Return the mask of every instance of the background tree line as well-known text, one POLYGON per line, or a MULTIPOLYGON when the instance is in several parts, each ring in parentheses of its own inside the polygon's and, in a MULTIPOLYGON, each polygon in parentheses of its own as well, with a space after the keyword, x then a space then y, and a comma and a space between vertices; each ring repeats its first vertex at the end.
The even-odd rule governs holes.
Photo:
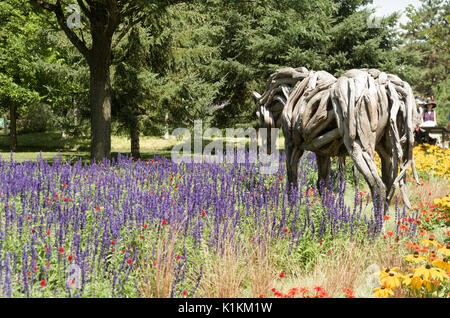
POLYGON ((367 18, 374 12, 366 8, 371 0, 238 0, 234 1, 216 0, 79 0, 75 1, 46 0, 3 0, 0 5, 0 111, 8 112, 11 123, 11 150, 16 148, 16 125, 19 132, 58 130, 70 135, 84 135, 91 139, 91 157, 97 159, 110 155, 110 133, 124 133, 130 136, 133 156, 139 157, 139 135, 163 135, 166 129, 193 126, 194 120, 201 119, 204 124, 217 127, 257 126, 252 90, 262 91, 268 75, 278 68, 288 66, 327 70, 336 76, 351 68, 377 68, 397 74, 411 84, 417 95, 434 96, 437 101, 438 124, 445 126, 448 114, 449 4, 447 0, 422 0, 421 8, 408 7, 407 12, 409 22, 400 28, 396 26, 400 15, 394 14, 384 19, 380 28, 367 28, 367 18), (66 7, 73 2, 81 7, 81 28, 68 29, 66 7))

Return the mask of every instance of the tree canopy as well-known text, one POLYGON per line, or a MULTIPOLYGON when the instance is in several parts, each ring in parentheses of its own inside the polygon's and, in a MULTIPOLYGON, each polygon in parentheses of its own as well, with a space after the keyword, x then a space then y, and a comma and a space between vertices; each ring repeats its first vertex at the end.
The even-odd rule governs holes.
POLYGON ((72 2, 57 0, 5 0, 0 3, 0 110, 6 112, 13 104, 19 120, 19 132, 23 125, 22 119, 31 121, 38 111, 32 112, 33 107, 41 102, 49 105, 52 124, 47 129, 58 129, 70 134, 84 134, 91 137, 91 157, 97 159, 110 155, 110 132, 117 129, 128 134, 162 134, 167 127, 193 126, 194 120, 201 119, 205 125, 221 127, 258 125, 251 91, 262 91, 268 75, 279 68, 287 66, 326 70, 337 77, 350 68, 377 68, 397 75, 410 83, 417 95, 434 96, 438 103, 438 122, 444 124, 448 104, 449 6, 446 0, 422 0, 422 6, 406 8, 408 21, 400 30, 396 27, 399 13, 383 18, 381 28, 368 28, 367 19, 373 12, 366 7, 370 0, 258 0, 250 1, 198 0, 79 0, 72 2), (67 7, 76 4, 80 10, 80 25, 73 27, 67 23, 71 13, 67 7))

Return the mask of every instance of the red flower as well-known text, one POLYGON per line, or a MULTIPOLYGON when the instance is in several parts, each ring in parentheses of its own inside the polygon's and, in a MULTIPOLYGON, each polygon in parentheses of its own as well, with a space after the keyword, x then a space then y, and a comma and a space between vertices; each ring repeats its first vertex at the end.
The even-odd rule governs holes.
POLYGON ((187 291, 185 290, 183 290, 183 296, 186 297, 187 295, 187 291))
POLYGON ((132 264, 132 259, 130 257, 128 260, 128 264, 132 264))
POLYGON ((100 206, 97 206, 96 209, 99 210, 101 209, 100 206))
POLYGON ((61 254, 62 253, 64 252, 64 248, 62 247, 61 246, 59 250, 61 254))
POLYGON ((394 233, 392 232, 387 232, 387 235, 390 237, 392 237, 394 233))
POLYGON ((176 257, 177 259, 178 261, 181 257, 178 253, 176 257))
POLYGON ((147 228, 149 226, 146 224, 144 224, 144 228, 147 228))
POLYGON ((114 240, 112 240, 111 244, 112 242, 112 245, 115 245, 116 241, 114 240))
POLYGON ((284 272, 281 272, 280 274, 280 278, 283 278, 285 276, 284 272))
POLYGON ((68 258, 69 261, 72 261, 73 257, 72 255, 69 255, 68 258))
POLYGON ((265 297, 261 294, 260 293, 259 298, 263 298, 265 297))
POLYGON ((202 211, 202 216, 205 216, 206 214, 206 212, 204 211, 202 211))
POLYGON ((384 220, 388 220, 391 218, 389 216, 385 215, 383 216, 384 220))
POLYGON ((162 222, 162 225, 164 225, 164 227, 167 223, 166 219, 165 221, 164 219, 162 222))
POLYGON ((46 286, 46 281, 44 280, 43 279, 40 283, 40 284, 42 287, 46 286))
POLYGON ((47 231, 46 234, 49 235, 50 235, 50 231, 47 231))

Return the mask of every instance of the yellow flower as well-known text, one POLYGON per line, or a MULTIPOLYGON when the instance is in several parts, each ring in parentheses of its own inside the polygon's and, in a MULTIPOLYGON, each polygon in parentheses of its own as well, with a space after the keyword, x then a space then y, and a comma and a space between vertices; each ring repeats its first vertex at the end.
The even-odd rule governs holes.
POLYGON ((416 251, 414 254, 407 255, 405 258, 406 261, 417 263, 428 259, 425 256, 421 255, 416 251))
POLYGON ((391 272, 388 276, 384 276, 383 279, 380 279, 381 284, 387 288, 390 289, 394 289, 400 286, 401 285, 401 281, 402 275, 399 275, 401 274, 391 272))
POLYGON ((394 295, 394 292, 388 288, 384 287, 386 286, 382 286, 379 288, 375 288, 374 290, 374 294, 376 298, 389 298, 389 295, 394 295))
POLYGON ((422 283, 424 287, 428 290, 426 291, 432 291, 433 287, 433 286, 432 282, 428 280, 424 280, 422 283))
POLYGON ((439 249, 438 248, 438 253, 440 253, 446 256, 449 256, 450 252, 450 244, 446 244, 448 245, 443 247, 439 249))
POLYGON ((390 275, 390 273, 392 273, 397 274, 398 270, 398 267, 395 267, 391 269, 389 268, 387 268, 382 271, 377 272, 376 274, 380 275, 379 276, 380 281, 384 279, 390 275))
POLYGON ((403 283, 406 286, 410 286, 410 288, 418 290, 420 290, 422 286, 423 282, 423 280, 419 277, 412 275, 412 274, 404 278, 403 283))
POLYGON ((432 245, 436 247, 437 248, 441 247, 440 246, 440 244, 432 238, 428 238, 430 239, 421 240, 421 244, 425 245, 427 247, 430 245, 432 245))
POLYGON ((425 265, 427 266, 422 266, 416 269, 414 273, 414 277, 419 277, 423 275, 423 279, 425 280, 436 279, 444 281, 446 279, 448 279, 448 276, 442 269, 438 268, 432 267, 429 265, 425 265))
POLYGON ((439 259, 435 259, 432 263, 434 265, 448 272, 450 272, 450 263, 448 262, 448 258, 444 258, 443 260, 439 259))

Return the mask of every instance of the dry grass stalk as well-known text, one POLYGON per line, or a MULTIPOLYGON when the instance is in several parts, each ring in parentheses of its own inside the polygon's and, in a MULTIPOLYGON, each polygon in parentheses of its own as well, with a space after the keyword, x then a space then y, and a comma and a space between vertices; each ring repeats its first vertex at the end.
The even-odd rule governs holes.
POLYGON ((175 275, 176 255, 176 244, 177 240, 176 235, 168 235, 164 233, 157 238, 156 253, 153 259, 149 255, 152 250, 151 242, 149 239, 145 250, 148 254, 141 258, 140 270, 142 274, 143 278, 139 287, 143 296, 147 298, 169 298, 171 291, 175 275))
POLYGON ((245 279, 246 266, 242 260, 239 250, 233 250, 233 244, 228 242, 224 245, 223 249, 219 255, 213 255, 209 258, 211 261, 205 264, 203 271, 203 275, 199 285, 199 289, 198 294, 208 298, 233 298, 240 297, 241 288, 245 279))
POLYGON ((252 296, 253 297, 257 297, 260 295, 266 295, 274 285, 274 279, 276 271, 274 267, 273 256, 271 252, 271 243, 267 238, 262 241, 257 243, 258 242, 249 243, 247 249, 247 255, 248 259, 246 260, 247 266, 247 274, 249 278, 252 296))

